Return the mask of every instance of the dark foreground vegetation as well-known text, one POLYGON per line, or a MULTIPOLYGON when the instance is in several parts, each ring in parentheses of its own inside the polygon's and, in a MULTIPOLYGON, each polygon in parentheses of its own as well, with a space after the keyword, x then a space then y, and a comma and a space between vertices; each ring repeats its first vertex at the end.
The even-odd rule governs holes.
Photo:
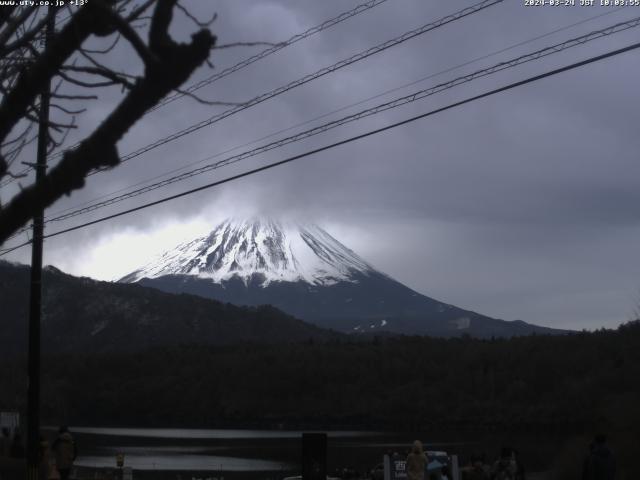
MULTIPOLYGON (((615 330, 562 336, 538 336, 492 340, 423 338, 419 337, 377 338, 369 342, 340 340, 277 345, 250 344, 215 347, 177 347, 130 354, 52 356, 45 358, 43 376, 43 416, 46 422, 95 425, 225 427, 349 427, 396 430, 448 431, 518 431, 544 435, 554 432, 567 436, 566 455, 577 457, 567 465, 577 465, 592 433, 605 430, 613 440, 622 464, 632 465, 632 446, 640 444, 640 323, 634 321, 615 330)), ((0 363, 0 405, 6 407, 25 405, 25 363, 21 358, 0 363)))

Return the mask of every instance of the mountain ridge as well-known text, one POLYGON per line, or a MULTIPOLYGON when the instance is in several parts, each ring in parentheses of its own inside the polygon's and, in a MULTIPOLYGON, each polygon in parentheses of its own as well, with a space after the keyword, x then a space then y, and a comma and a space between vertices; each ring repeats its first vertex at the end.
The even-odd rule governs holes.
MULTIPOLYGON (((159 346, 196 345, 228 345, 246 342, 267 343, 280 343, 337 338, 340 334, 322 329, 301 321, 270 306, 240 307, 192 295, 175 295, 144 286, 101 281, 69 275, 54 267, 48 266, 43 269, 42 347, 45 353, 63 353, 140 351, 159 346)), ((0 336, 0 354, 18 354, 26 350, 30 266, 0 261, 0 304, 3 308, 2 318, 4 335, 0 336)))
POLYGON ((533 325, 520 321, 499 320, 434 299, 413 290, 380 271, 318 226, 307 224, 285 224, 272 220, 249 219, 245 220, 226 220, 213 228, 211 233, 180 245, 176 249, 163 253, 151 262, 122 278, 120 282, 133 282, 172 293, 189 293, 239 305, 270 304, 283 311, 323 328, 334 329, 345 333, 384 332, 409 335, 458 336, 465 334, 486 338, 494 336, 503 337, 536 333, 565 333, 565 331, 533 325))

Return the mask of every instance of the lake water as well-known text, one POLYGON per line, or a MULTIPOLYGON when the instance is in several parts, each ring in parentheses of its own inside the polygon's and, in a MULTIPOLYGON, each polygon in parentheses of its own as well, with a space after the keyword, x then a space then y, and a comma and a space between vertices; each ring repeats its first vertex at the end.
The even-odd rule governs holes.
MULTIPOLYGON (((290 430, 189 429, 96 428, 82 427, 70 427, 80 451, 75 465, 87 471, 116 468, 116 455, 125 454, 125 465, 134 469, 134 477, 173 479, 210 478, 263 478, 278 479, 300 472, 301 445, 302 431, 290 430)), ((385 452, 398 452, 405 455, 414 439, 421 439, 428 450, 442 450, 460 455, 462 462, 472 453, 485 452, 491 459, 502 445, 511 445, 519 448, 529 464, 540 463, 540 459, 526 458, 528 439, 495 434, 490 438, 478 438, 468 441, 459 441, 460 435, 439 435, 411 432, 402 433, 351 431, 329 431, 327 459, 329 472, 349 466, 363 473, 381 462, 385 452)))
MULTIPOLYGON (((75 433, 107 436, 172 439, 223 439, 227 440, 248 439, 284 439, 301 438, 303 431, 277 430, 253 430, 231 429, 165 429, 131 428, 109 428, 73 427, 75 433)), ((347 438, 376 436, 381 434, 373 432, 347 431, 334 431, 330 432, 331 438, 347 438)))
MULTIPOLYGON (((79 455, 75 463, 79 467, 86 469, 112 469, 116 467, 116 456, 123 453, 126 465, 139 472, 163 472, 168 479, 170 472, 183 472, 194 476, 236 473, 269 473, 274 478, 300 472, 299 465, 302 431, 280 430, 198 429, 159 429, 70 427, 78 445, 79 455)), ((377 450, 388 447, 384 442, 374 442, 373 438, 380 438, 380 434, 368 432, 346 431, 328 432, 330 450, 336 447, 341 453, 353 448, 361 450, 366 444, 377 450)), ((336 457, 336 461, 343 461, 344 455, 339 453, 336 457)), ((371 461, 377 461, 379 456, 373 453, 371 461)))
MULTIPOLYGON (((237 430, 229 429, 209 430, 185 429, 94 428, 77 427, 72 429, 79 442, 83 441, 89 448, 86 453, 79 456, 76 462, 76 466, 96 468, 115 467, 117 454, 125 454, 125 464, 136 470, 251 472, 260 472, 271 471, 292 472, 300 469, 294 459, 302 437, 302 431, 237 430)), ((329 434, 330 440, 367 438, 377 435, 369 432, 337 431, 329 434)))

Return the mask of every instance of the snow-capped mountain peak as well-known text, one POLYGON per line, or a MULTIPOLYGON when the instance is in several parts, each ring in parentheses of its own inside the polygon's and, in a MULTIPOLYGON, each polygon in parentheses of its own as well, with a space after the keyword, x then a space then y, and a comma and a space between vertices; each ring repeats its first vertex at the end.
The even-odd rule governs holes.
POLYGON ((354 273, 367 274, 376 271, 369 264, 318 226, 312 224, 286 223, 268 219, 252 219, 246 220, 228 219, 220 224, 209 234, 179 245, 174 249, 163 253, 141 268, 120 280, 126 282, 135 282, 143 278, 155 278, 167 275, 191 275, 211 279, 217 283, 236 277, 241 278, 246 283, 251 279, 259 278, 265 286, 274 281, 303 281, 316 285, 329 285, 342 281, 350 281, 354 273))

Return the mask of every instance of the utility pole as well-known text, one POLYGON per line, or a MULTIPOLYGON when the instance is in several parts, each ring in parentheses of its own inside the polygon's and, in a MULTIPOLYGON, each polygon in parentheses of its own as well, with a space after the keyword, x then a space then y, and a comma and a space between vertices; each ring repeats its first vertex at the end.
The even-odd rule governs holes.
MULTIPOLYGON (((27 480, 39 480, 40 418, 40 392, 41 342, 40 328, 41 322, 41 308, 42 286, 41 282, 42 270, 44 215, 44 210, 40 210, 33 218, 33 235, 31 269, 30 307, 29 322, 28 367, 27 444, 27 480)), ((39 126, 37 149, 37 161, 35 165, 36 183, 41 182, 46 173, 50 97, 51 93, 51 82, 47 81, 40 95, 39 126)), ((44 45, 45 51, 55 30, 55 7, 50 6, 48 12, 49 17, 46 27, 44 45)))

